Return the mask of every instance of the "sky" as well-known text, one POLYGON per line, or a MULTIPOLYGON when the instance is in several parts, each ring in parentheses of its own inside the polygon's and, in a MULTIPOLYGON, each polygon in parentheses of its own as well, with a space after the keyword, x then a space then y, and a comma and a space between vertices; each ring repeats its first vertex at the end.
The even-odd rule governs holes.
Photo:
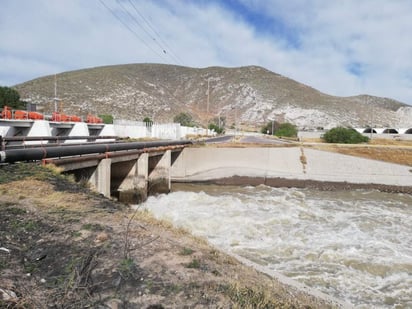
POLYGON ((325 93, 338 96, 365 94, 391 98, 412 105, 412 0, 190 0, 0 0, 0 86, 12 86, 35 78, 73 70, 100 66, 133 63, 161 63, 200 68, 212 66, 234 67, 257 65, 305 84, 325 93))

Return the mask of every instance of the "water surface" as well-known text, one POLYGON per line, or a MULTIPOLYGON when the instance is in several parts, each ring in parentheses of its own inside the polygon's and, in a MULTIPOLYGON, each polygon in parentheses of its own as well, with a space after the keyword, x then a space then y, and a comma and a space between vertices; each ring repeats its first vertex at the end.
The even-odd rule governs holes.
POLYGON ((412 308, 412 196, 360 190, 331 192, 302 189, 273 188, 264 186, 253 187, 182 185, 174 185, 174 193, 149 198, 143 206, 151 211, 156 217, 171 221, 175 226, 184 227, 196 235, 207 238, 213 245, 241 256, 347 302, 351 303, 358 308, 412 308))

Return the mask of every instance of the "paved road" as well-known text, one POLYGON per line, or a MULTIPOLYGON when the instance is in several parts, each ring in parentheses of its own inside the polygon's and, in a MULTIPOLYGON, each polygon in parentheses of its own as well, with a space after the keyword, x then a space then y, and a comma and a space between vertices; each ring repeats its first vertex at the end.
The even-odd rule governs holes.
POLYGON ((276 138, 268 137, 267 137, 263 135, 261 136, 243 136, 240 140, 241 143, 264 144, 290 144, 291 142, 289 141, 276 138))
POLYGON ((272 137, 261 135, 223 135, 225 136, 220 136, 213 138, 208 139, 203 142, 210 144, 213 143, 222 143, 235 142, 239 143, 262 144, 287 144, 292 143, 289 141, 280 139, 272 137))
POLYGON ((231 142, 234 137, 234 135, 223 135, 225 136, 220 136, 213 138, 206 139, 204 142, 207 143, 224 143, 231 142))

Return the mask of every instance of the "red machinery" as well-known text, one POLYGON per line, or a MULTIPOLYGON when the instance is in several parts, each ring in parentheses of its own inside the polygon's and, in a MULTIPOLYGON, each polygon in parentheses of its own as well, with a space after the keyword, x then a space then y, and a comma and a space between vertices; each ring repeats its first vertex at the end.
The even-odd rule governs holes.
POLYGON ((55 112, 53 112, 52 116, 51 121, 62 122, 81 122, 82 120, 79 116, 73 115, 67 115, 63 113, 55 112))
POLYGON ((87 123, 96 124, 103 123, 103 120, 100 118, 89 114, 87 117, 86 123, 87 121, 87 123))
POLYGON ((35 120, 42 120, 44 119, 44 115, 40 113, 36 112, 31 112, 20 110, 15 110, 14 113, 14 119, 19 120, 28 120, 26 119, 35 120))
MULTIPOLYGON (((9 106, 4 106, 4 107, 1 113, 1 119, 5 119, 28 120, 43 120, 46 118, 43 114, 36 112, 32 112, 21 110, 12 110, 9 106)), ((82 118, 78 116, 74 115, 67 115, 63 113, 57 112, 53 112, 50 120, 57 122, 82 122, 82 118)), ((86 122, 92 124, 100 124, 104 122, 100 117, 94 116, 89 114, 87 117, 86 122)))
POLYGON ((2 119, 6 119, 27 120, 42 120, 44 119, 44 115, 40 113, 36 112, 32 112, 21 110, 11 110, 8 106, 4 106, 1 116, 2 119))
POLYGON ((4 106, 3 110, 1 114, 1 118, 4 119, 12 119, 12 111, 8 106, 4 106))

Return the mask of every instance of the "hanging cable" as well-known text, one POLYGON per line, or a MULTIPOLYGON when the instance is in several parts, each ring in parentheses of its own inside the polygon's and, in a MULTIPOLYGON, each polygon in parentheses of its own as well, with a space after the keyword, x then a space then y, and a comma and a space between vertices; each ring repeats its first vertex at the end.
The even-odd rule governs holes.
POLYGON ((111 8, 106 5, 103 0, 99 0, 99 1, 115 18, 125 27, 140 41, 148 48, 155 53, 159 57, 167 62, 167 59, 166 59, 154 49, 142 38, 131 28, 130 28, 128 24, 123 21, 111 8))
MULTIPOLYGON (((159 39, 159 41, 165 45, 170 52, 171 57, 173 57, 175 61, 181 65, 183 65, 182 61, 180 59, 174 52, 172 49, 167 43, 160 35, 156 30, 152 24, 151 26, 151 24, 138 9, 135 5, 132 0, 128 0, 128 1, 142 20, 146 23, 148 27, 159 39)), ((153 40, 156 40, 154 37, 153 40)), ((164 49, 162 50, 167 50, 165 49, 164 49)))

